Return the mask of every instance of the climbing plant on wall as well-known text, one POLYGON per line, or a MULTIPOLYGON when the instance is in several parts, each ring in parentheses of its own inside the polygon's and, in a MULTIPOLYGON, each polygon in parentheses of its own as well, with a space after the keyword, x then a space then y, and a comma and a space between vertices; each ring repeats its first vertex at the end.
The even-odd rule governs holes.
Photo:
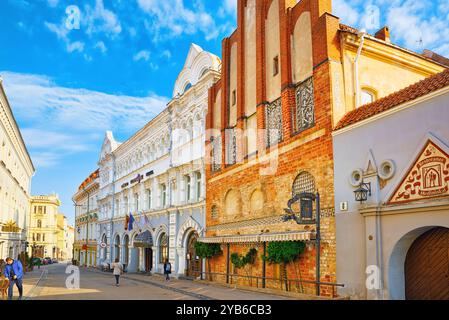
POLYGON ((286 290, 288 290, 287 271, 287 265, 292 262, 298 259, 300 255, 304 252, 306 246, 305 242, 301 241, 284 241, 282 242, 270 242, 267 247, 266 254, 263 258, 266 261, 271 264, 277 264, 281 265, 282 269, 282 277, 284 281, 286 290))
POLYGON ((208 243, 196 242, 195 245, 196 254, 201 258, 203 258, 207 259, 208 269, 209 275, 209 279, 212 280, 211 269, 210 259, 214 257, 222 254, 222 252, 220 244, 212 243, 208 243))
MULTIPOLYGON (((237 253, 232 253, 230 258, 231 260, 232 265, 233 263, 235 269, 241 269, 243 268, 249 279, 250 275, 251 277, 252 270, 252 266, 255 262, 257 255, 257 251, 255 248, 251 248, 244 256, 237 253)), ((250 277, 250 281, 252 284, 252 280, 250 277)))

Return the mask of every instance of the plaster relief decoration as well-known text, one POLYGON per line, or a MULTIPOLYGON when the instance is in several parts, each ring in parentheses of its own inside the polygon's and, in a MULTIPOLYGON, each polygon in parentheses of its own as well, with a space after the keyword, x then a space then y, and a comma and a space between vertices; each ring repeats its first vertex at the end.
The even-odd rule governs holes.
POLYGON ((449 196, 449 155, 438 146, 429 140, 421 153, 409 171, 401 184, 396 190, 389 202, 390 204, 399 203, 438 197, 449 196))

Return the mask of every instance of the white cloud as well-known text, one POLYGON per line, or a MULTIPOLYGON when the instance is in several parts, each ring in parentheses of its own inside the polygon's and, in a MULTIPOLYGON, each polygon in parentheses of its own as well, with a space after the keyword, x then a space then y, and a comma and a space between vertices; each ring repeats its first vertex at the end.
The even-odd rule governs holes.
POLYGON ((145 20, 145 27, 153 36, 153 41, 157 42, 186 34, 191 35, 201 32, 205 35, 206 40, 218 38, 219 32, 222 28, 217 26, 211 15, 206 11, 202 2, 198 0, 193 2, 193 10, 186 7, 183 0, 164 1, 156 0, 137 0, 139 6, 152 20, 145 20))
POLYGON ((170 51, 169 50, 165 50, 161 53, 161 57, 163 57, 167 59, 168 60, 170 59, 172 55, 170 51))
POLYGON ((144 125, 165 108, 168 99, 151 93, 146 97, 136 97, 110 94, 84 89, 76 89, 59 86, 48 77, 39 75, 2 72, 6 92, 15 114, 24 125, 23 134, 32 155, 33 162, 38 166, 49 166, 54 165, 71 153, 87 152, 98 145, 98 140, 107 129, 124 134, 132 134, 144 125))
POLYGON ((81 52, 83 52, 85 44, 83 42, 77 41, 76 42, 70 43, 67 44, 67 52, 71 53, 76 51, 81 52))
POLYGON ((341 18, 341 22, 352 26, 356 25, 359 19, 359 14, 355 8, 346 1, 348 0, 334 0, 332 4, 333 8, 333 13, 337 16, 341 18))
POLYGON ((142 50, 133 56, 133 60, 136 61, 145 60, 143 61, 148 61, 150 58, 151 53, 150 52, 146 50, 142 50))
POLYGON ((64 23, 62 23, 59 25, 57 25, 53 23, 45 22, 44 24, 51 32, 55 33, 59 40, 68 41, 68 39, 67 37, 70 30, 67 28, 66 27, 64 23))
POLYGON ((121 33, 122 29, 121 24, 116 14, 109 10, 105 9, 104 5, 103 0, 96 0, 95 6, 94 8, 88 5, 85 6, 84 18, 81 20, 86 29, 86 34, 91 35, 95 33, 104 33, 112 38, 116 36, 121 33))
POLYGON ((104 42, 103 41, 98 41, 95 45, 94 47, 95 49, 99 49, 102 53, 105 53, 107 50, 107 48, 104 42))
POLYGON ((226 13, 226 14, 234 16, 238 15, 237 14, 237 0, 224 0, 223 3, 222 7, 218 10, 222 10, 222 14, 226 13))
POLYGON ((53 8, 57 6, 59 2, 59 0, 47 0, 48 5, 53 8))

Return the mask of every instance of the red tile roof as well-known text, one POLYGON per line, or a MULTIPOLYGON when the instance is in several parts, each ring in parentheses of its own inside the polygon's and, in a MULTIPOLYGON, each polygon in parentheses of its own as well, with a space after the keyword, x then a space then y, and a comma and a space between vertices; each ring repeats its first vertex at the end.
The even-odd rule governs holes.
POLYGON ((350 125, 366 119, 405 103, 426 95, 443 88, 449 85, 449 69, 446 69, 445 71, 425 79, 387 96, 372 103, 360 107, 346 114, 339 122, 334 130, 338 130, 350 125))
POLYGON ((90 183, 99 177, 99 170, 98 168, 95 172, 91 173, 89 177, 79 186, 79 190, 81 190, 85 187, 90 183))

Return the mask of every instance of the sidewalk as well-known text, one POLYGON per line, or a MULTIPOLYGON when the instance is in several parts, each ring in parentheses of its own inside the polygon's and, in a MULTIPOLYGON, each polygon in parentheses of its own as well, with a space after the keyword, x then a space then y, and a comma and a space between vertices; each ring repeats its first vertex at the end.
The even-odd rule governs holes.
MULTIPOLYGON (((24 274, 23 283, 23 299, 25 300, 29 299, 37 294, 38 286, 39 282, 44 280, 47 272, 45 268, 41 266, 41 270, 36 267, 32 272, 27 272, 24 274)), ((18 298, 18 290, 16 286, 14 286, 14 295, 13 300, 19 299, 18 298)))
MULTIPOLYGON (((283 295, 281 292, 263 292, 260 290, 246 290, 243 288, 228 287, 219 284, 202 281, 183 280, 174 278, 167 282, 163 276, 158 274, 149 275, 132 273, 126 273, 121 277, 124 279, 136 281, 153 285, 162 288, 188 295, 201 300, 247 300, 251 299, 258 300, 277 300, 312 299, 308 296, 296 297, 283 295)), ((108 276, 109 274, 93 268, 85 268, 86 271, 99 273, 108 276)))

